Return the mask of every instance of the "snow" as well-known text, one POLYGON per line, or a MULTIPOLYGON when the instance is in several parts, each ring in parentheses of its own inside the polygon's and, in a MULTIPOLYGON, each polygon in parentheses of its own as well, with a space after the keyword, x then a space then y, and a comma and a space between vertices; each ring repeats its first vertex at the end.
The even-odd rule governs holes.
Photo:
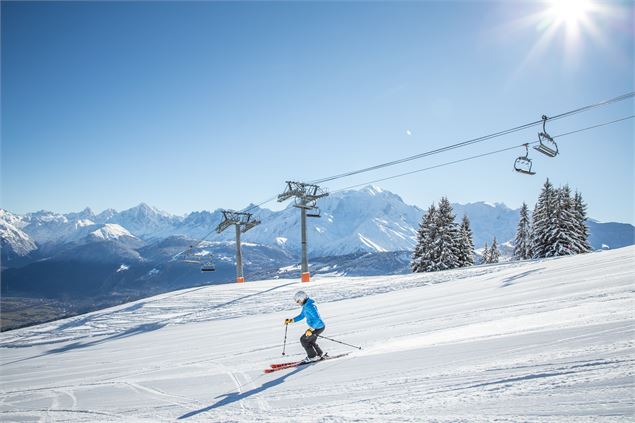
POLYGON ((93 225, 96 223, 88 219, 81 219, 76 221, 76 227, 80 228, 93 225))
POLYGON ((129 270, 130 267, 128 266, 129 265, 121 264, 119 268, 115 271, 118 273, 124 271, 129 270))
MULTIPOLYGON (((388 251, 410 251, 414 249, 416 233, 424 213, 419 207, 407 204, 397 195, 379 187, 370 185, 360 189, 335 192, 317 201, 323 218, 312 220, 312 224, 319 224, 321 232, 312 229, 308 246, 310 254, 316 256, 332 256, 377 251, 372 247, 361 241, 356 233, 363 233, 366 239, 388 251)), ((210 237, 213 242, 234 241, 235 235, 234 230, 211 235, 208 228, 217 226, 222 217, 221 210, 193 212, 184 217, 174 216, 143 203, 135 207, 119 212, 109 209, 96 216, 89 208, 77 213, 59 214, 43 211, 20 216, 4 211, 0 214, 0 224, 4 221, 21 230, 37 246, 51 247, 72 242, 85 242, 84 236, 106 224, 118 224, 139 239, 154 241, 173 236, 184 236, 196 240, 210 237), (93 227, 89 222, 95 222, 93 227)), ((490 244, 494 235, 502 243, 514 238, 518 222, 518 210, 513 210, 501 203, 452 204, 458 222, 465 213, 471 219, 474 246, 482 246, 486 240, 490 244)), ((274 212, 270 210, 258 208, 253 212, 262 222, 244 235, 243 241, 270 247, 283 249, 287 252, 298 251, 301 247, 300 228, 300 212, 290 203, 284 210, 274 212)), ((632 240, 633 226, 625 224, 604 224, 600 226, 594 224, 591 233, 592 244, 597 248, 603 243, 616 247, 623 246, 632 240)), ((423 200, 426 204, 436 199, 423 200)))
POLYGON ((193 256, 202 257, 206 257, 211 255, 212 253, 211 251, 206 249, 202 249, 202 250, 195 252, 192 254, 193 256))
POLYGON ((18 226, 11 223, 10 222, 18 223, 15 219, 11 219, 6 214, 1 217, 7 217, 7 221, 0 220, 0 237, 2 240, 3 249, 7 247, 7 252, 11 251, 19 256, 24 256, 37 249, 36 243, 24 232, 18 226))
POLYGON ((369 194, 373 196, 379 194, 383 192, 383 191, 379 186, 373 185, 371 185, 364 188, 369 194))
POLYGON ((362 243, 374 250, 378 252, 383 252, 387 251, 387 250, 376 244, 368 238, 363 235, 359 233, 358 232, 358 236, 362 243))
POLYGON ((90 233, 93 237, 106 240, 117 239, 124 236, 129 237, 134 237, 128 230, 117 224, 104 224, 102 227, 90 233))
POLYGON ((631 421, 635 412, 634 322, 635 246, 577 256, 489 265, 441 272, 393 276, 313 278, 310 283, 282 279, 200 287, 168 293, 81 316, 0 334, 2 381, 0 392, 0 421, 139 422, 347 422, 352 421, 375 422, 582 422, 631 421), (288 326, 287 357, 282 357, 283 319, 299 313, 291 298, 297 289, 306 290, 316 301, 328 327, 323 335, 364 348, 360 351, 323 339, 319 344, 331 354, 352 351, 348 357, 265 375, 262 370, 270 364, 304 357, 298 339, 306 327, 303 323, 288 326))

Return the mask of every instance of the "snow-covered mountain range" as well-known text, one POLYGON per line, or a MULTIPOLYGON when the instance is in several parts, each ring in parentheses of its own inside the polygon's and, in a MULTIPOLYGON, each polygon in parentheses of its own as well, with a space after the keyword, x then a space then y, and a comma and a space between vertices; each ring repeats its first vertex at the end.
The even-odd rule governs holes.
MULTIPOLYGON (((235 246, 233 229, 217 235, 214 230, 222 218, 221 210, 193 212, 185 216, 176 216, 143 204, 121 212, 110 209, 98 214, 88 208, 76 213, 61 214, 47 211, 18 215, 0 209, 0 234, 2 238, 2 269, 1 292, 5 298, 44 298, 63 302, 62 309, 82 304, 82 310, 90 310, 176 289, 208 284, 226 283, 235 281, 235 246), (194 244, 198 244, 197 255, 213 258, 217 271, 203 273, 198 266, 173 259, 194 244), (197 242, 211 233, 202 244, 197 242)), ((417 229, 424 213, 422 208, 405 204, 398 195, 370 186, 363 189, 335 193, 319 201, 321 217, 308 219, 309 257, 310 272, 314 275, 359 276, 399 274, 409 273, 409 263, 417 229)), ((279 211, 249 207, 262 223, 243 235, 243 261, 247 281, 299 276, 300 234, 300 214, 298 209, 290 205, 279 211)), ((478 203, 452 205, 458 221, 467 213, 471 221, 476 251, 496 236, 504 253, 515 233, 519 213, 504 204, 478 203)), ((632 225, 589 221, 590 241, 596 250, 604 245, 615 248, 635 243, 635 230, 632 225)))
MULTIPOLYGON (((81 212, 65 214, 43 211, 21 215, 16 215, 4 210, 0 210, 0 229, 2 236, 2 250, 6 265, 10 265, 12 259, 32 253, 40 248, 45 255, 60 245, 80 242, 90 234, 94 241, 118 239, 123 236, 140 240, 147 244, 173 236, 181 236, 195 240, 202 239, 222 221, 222 211, 197 211, 184 216, 176 216, 142 203, 138 206, 120 212, 110 209, 98 214, 87 208, 81 212)), ((362 189, 336 193, 320 200, 321 218, 308 218, 309 252, 310 256, 335 256, 366 252, 410 251, 414 248, 416 232, 424 211, 417 206, 405 204, 399 196, 374 186, 369 186, 362 189)), ((470 219, 474 236, 474 244, 477 249, 495 236, 501 245, 514 238, 519 212, 501 203, 494 204, 480 202, 467 204, 452 204, 458 221, 466 213, 470 219)), ((279 249, 292 253, 300 249, 300 215, 298 209, 290 205, 286 209, 276 212, 261 208, 251 210, 262 223, 245 234, 243 241, 279 249)), ((591 227, 591 241, 594 248, 601 248, 603 244, 615 248, 633 243, 633 226, 625 224, 603 224, 592 220, 591 227)), ((226 231, 220 234, 214 233, 206 239, 213 242, 233 241, 234 231, 226 231)))

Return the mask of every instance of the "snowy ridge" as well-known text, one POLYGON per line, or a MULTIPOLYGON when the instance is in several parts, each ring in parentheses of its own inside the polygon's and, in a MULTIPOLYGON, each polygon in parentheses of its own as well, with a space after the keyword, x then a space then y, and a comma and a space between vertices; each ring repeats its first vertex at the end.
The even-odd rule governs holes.
MULTIPOLYGON (((3 420, 122 421, 182 421, 293 422, 299 421, 442 422, 477 422, 628 421, 635 411, 632 398, 635 381, 633 291, 635 246, 622 249, 561 258, 490 265, 435 273, 400 276, 352 278, 318 278, 309 284, 284 279, 182 290, 69 319, 0 334, 2 377, 0 412, 3 420), (326 336, 364 347, 346 358, 267 375, 262 372, 271 362, 303 357, 298 340, 306 325, 289 325, 288 357, 281 358, 283 329, 282 320, 298 313, 291 296, 300 287, 316 299, 327 326, 326 336), (315 415, 315 403, 320 403, 321 414, 315 415)), ((333 355, 350 349, 323 339, 319 344, 333 355)))
MULTIPOLYGON (((319 200, 318 204, 322 217, 308 219, 309 255, 314 256, 335 256, 361 252, 412 251, 415 245, 416 233, 424 213, 419 207, 405 204, 399 196, 375 186, 369 186, 361 189, 335 193, 319 200)), ((193 212, 183 217, 170 214, 142 203, 136 207, 120 212, 110 209, 96 215, 91 209, 87 208, 77 213, 60 214, 44 211, 18 216, 0 209, 0 222, 5 222, 20 230, 39 246, 49 250, 56 245, 80 240, 88 234, 91 225, 117 224, 136 237, 151 242, 174 236, 183 236, 196 240, 207 236, 211 241, 231 241, 234 237, 232 230, 209 236, 210 228, 216 227, 222 218, 221 210, 193 212)), ((519 216, 518 210, 513 210, 501 203, 479 203, 452 205, 458 223, 465 213, 470 217, 475 248, 482 248, 485 242, 490 243, 495 235, 501 244, 514 238, 519 216)), ((298 209, 289 205, 286 209, 276 212, 256 207, 251 210, 262 223, 244 234, 243 241, 281 249, 289 253, 298 251, 300 247, 300 218, 298 209)), ((631 225, 610 223, 601 224, 590 220, 591 233, 590 240, 595 249, 606 243, 612 248, 635 243, 635 229, 631 225)), ((12 244, 12 239, 3 237, 6 245, 12 244)), ((94 226, 92 232, 100 227, 94 226)))
POLYGON ((10 223, 12 221, 8 219, 4 221, 0 219, 0 238, 2 242, 3 254, 5 248, 7 255, 24 256, 37 249, 37 246, 33 240, 24 232, 17 227, 10 223))
POLYGON ((89 235, 95 238, 105 240, 109 240, 118 239, 122 237, 133 237, 133 235, 127 230, 121 226, 116 224, 105 224, 100 228, 90 233, 89 235))

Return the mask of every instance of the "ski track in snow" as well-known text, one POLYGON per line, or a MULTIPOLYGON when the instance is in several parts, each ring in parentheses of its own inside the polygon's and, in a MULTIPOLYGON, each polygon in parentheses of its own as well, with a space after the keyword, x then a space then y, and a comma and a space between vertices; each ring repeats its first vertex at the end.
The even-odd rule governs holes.
MULTIPOLYGON (((633 299, 635 275, 635 247, 573 257, 482 266, 436 273, 378 277, 317 278, 309 284, 280 280, 195 288, 169 293, 77 317, 0 334, 1 363, 0 421, 250 422, 463 422, 580 422, 633 421, 635 417, 635 311, 633 299), (291 297, 298 288, 306 289, 317 301, 327 324, 326 336, 364 347, 346 357, 265 375, 262 370, 272 362, 297 360, 304 355, 298 341, 306 325, 289 325, 286 357, 282 358, 283 319, 298 314, 291 297)), ((322 339, 319 345, 334 354, 349 348, 322 339)))

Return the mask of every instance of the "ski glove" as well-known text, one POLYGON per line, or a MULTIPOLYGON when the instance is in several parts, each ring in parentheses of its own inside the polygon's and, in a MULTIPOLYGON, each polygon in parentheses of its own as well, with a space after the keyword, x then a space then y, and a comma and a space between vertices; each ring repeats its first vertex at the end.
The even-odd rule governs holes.
POLYGON ((287 318, 289 319, 285 319, 284 323, 286 324, 284 325, 288 324, 293 323, 294 320, 291 318, 287 318))
POLYGON ((309 328, 306 332, 305 335, 308 337, 312 336, 313 332, 313 330, 309 328))

